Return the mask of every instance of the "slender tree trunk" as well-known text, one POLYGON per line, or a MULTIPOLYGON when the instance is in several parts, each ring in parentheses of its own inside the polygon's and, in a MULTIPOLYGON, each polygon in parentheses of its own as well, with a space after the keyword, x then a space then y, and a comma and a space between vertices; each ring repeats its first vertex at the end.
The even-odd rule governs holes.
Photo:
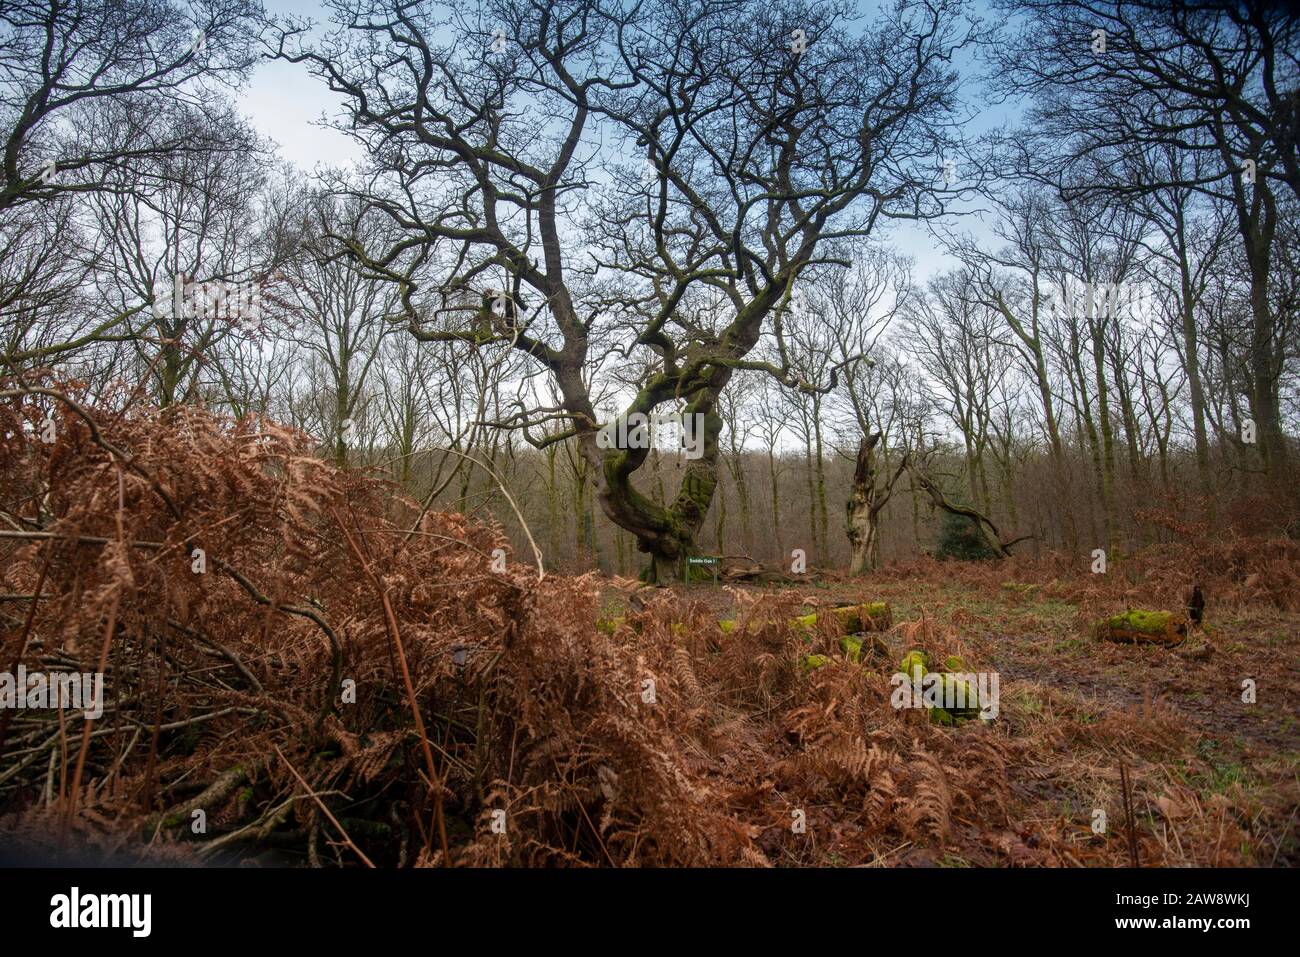
POLYGON ((1003 489, 1002 493, 1011 528, 1020 528, 1019 512, 1015 492, 1015 474, 1010 451, 1008 457, 1001 469, 1003 489))
POLYGON ((1099 423, 1101 443, 1101 494, 1106 533, 1106 547, 1108 551, 1114 549, 1116 516, 1114 484, 1115 480, 1115 457, 1113 424, 1111 420, 1109 393, 1104 367, 1104 349, 1101 326, 1096 326, 1093 331, 1093 369, 1097 394, 1099 423))
POLYGON ((740 507, 742 532, 746 553, 752 555, 754 550, 754 539, 752 525, 752 516, 749 492, 745 475, 745 464, 743 458, 737 456, 733 470, 733 479, 735 483, 740 507))
POLYGON ((823 441, 820 412, 820 397, 814 405, 815 466, 817 503, 820 525, 820 534, 824 561, 830 563, 830 546, 828 534, 828 515, 826 495, 826 483, 823 441))
POLYGON ((1181 328, 1183 343, 1183 367, 1188 380, 1198 479, 1202 494, 1210 495, 1212 484, 1210 466, 1210 455, 1205 412, 1206 400, 1199 359, 1199 347, 1192 280, 1185 252, 1180 250, 1179 265, 1181 293, 1181 328))
POLYGON ((725 531, 726 511, 725 496, 720 489, 715 493, 716 510, 715 531, 715 547, 719 555, 725 554, 724 535, 725 531))
POLYGON ((811 429, 805 435, 806 441, 804 446, 805 462, 805 473, 808 501, 808 528, 812 546, 808 550, 809 555, 816 555, 824 562, 824 557, 818 547, 818 524, 817 505, 815 489, 815 471, 813 463, 813 447, 811 429))
POLYGON ((553 442, 545 447, 544 453, 547 463, 546 486, 548 521, 548 530, 552 555, 558 555, 561 549, 560 541, 559 490, 556 471, 556 464, 560 442, 553 442))
POLYGON ((774 449, 769 448, 768 453, 769 476, 771 487, 771 507, 773 534, 773 540, 776 550, 776 559, 783 558, 784 552, 781 542, 781 534, 778 475, 774 449))

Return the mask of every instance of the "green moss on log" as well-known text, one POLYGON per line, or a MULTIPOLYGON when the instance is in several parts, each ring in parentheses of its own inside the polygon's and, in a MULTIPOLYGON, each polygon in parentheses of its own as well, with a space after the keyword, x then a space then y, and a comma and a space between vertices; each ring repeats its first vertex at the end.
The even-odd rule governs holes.
MULTIPOLYGON (((854 635, 866 632, 882 632, 892 627, 892 612, 888 602, 871 602, 858 605, 843 606, 832 609, 837 630, 840 635, 854 635)), ((805 638, 811 637, 817 629, 820 618, 819 613, 814 612, 793 618, 788 623, 792 630, 804 633, 805 638)), ((737 619, 721 619, 718 623, 719 630, 725 634, 733 633, 738 625, 737 619)), ((761 627, 761 623, 754 623, 753 627, 761 627)))
POLYGON ((945 672, 939 675, 939 687, 941 695, 938 706, 928 709, 931 722, 946 726, 952 726, 965 721, 980 718, 980 703, 978 697, 978 690, 975 684, 955 674, 945 672))
POLYGON ((951 673, 942 673, 941 678, 945 708, 955 719, 962 720, 979 717, 980 705, 977 686, 970 681, 951 673))
POLYGON ((1170 647, 1181 644, 1187 637, 1187 622, 1183 617, 1169 611, 1129 610, 1122 614, 1097 621, 1094 626, 1094 635, 1097 639, 1126 643, 1152 643, 1170 647))
POLYGON ((853 634, 871 631, 880 632, 888 630, 892 625, 892 612, 888 603, 880 601, 838 607, 833 610, 846 633, 853 634))
POLYGON ((809 631, 816 629, 818 617, 816 613, 809 614, 797 617, 791 620, 790 625, 791 629, 809 631))
MULTIPOLYGON (((887 602, 872 602, 863 604, 834 607, 831 611, 836 629, 839 634, 857 634, 869 631, 879 632, 888 630, 892 625, 892 612, 887 602)), ((816 612, 793 618, 790 623, 792 629, 811 632, 817 628, 821 616, 816 612)))

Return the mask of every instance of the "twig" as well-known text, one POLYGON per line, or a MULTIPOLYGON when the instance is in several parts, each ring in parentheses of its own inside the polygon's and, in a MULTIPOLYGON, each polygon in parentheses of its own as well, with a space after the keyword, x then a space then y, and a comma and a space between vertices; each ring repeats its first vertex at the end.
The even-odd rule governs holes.
POLYGON ((369 868, 374 869, 375 865, 352 840, 347 832, 316 794, 283 754, 277 745, 274 749, 293 775, 303 787, 342 836, 345 842, 369 868))

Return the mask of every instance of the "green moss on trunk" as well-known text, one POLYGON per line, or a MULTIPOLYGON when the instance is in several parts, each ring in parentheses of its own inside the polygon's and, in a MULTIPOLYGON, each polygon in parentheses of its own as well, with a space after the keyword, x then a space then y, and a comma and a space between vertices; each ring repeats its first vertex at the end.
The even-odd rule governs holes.
POLYGON ((1097 639, 1128 643, 1153 643, 1171 647, 1181 644, 1187 636, 1187 621, 1181 617, 1169 611, 1129 610, 1122 614, 1097 621, 1094 626, 1094 635, 1097 639))

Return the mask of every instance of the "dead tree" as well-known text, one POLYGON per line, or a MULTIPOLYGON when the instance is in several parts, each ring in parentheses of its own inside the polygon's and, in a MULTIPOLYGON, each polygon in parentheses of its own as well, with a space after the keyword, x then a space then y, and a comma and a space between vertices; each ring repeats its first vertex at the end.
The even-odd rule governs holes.
POLYGON ((851 494, 846 504, 847 516, 847 534, 852 550, 850 575, 855 576, 862 574, 874 566, 878 551, 879 530, 878 515, 890 499, 894 484, 908 466, 908 454, 904 455, 893 475, 884 483, 878 486, 876 480, 876 469, 873 461, 874 449, 883 436, 879 431, 861 439, 858 450, 851 494))

